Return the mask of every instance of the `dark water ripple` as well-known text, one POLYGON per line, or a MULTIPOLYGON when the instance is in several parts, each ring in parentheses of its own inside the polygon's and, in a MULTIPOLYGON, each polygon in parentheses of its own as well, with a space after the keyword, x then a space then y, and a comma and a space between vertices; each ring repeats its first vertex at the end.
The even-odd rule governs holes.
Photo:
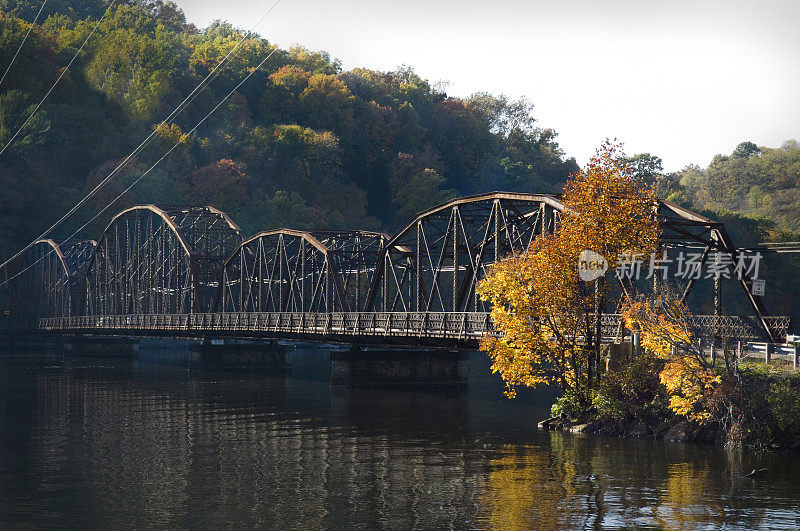
POLYGON ((640 527, 710 529, 792 529, 800 527, 800 457, 762 454, 731 455, 712 447, 565 435, 535 430, 535 422, 546 415, 552 395, 528 392, 512 403, 499 397, 500 387, 479 355, 473 356, 470 389, 466 394, 330 389, 327 379, 327 352, 320 349, 298 350, 295 373, 288 378, 251 374, 189 372, 183 355, 154 351, 132 361, 60 357, 0 357, 0 527, 163 528, 527 528, 640 527), (748 470, 769 467, 769 477, 757 481, 741 478, 748 470))

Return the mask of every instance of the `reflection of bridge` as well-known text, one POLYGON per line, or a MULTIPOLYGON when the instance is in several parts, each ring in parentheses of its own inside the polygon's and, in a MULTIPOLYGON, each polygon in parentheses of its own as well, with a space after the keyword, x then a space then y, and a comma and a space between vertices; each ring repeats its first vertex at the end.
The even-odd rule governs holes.
MULTIPOLYGON (((487 306, 476 296, 475 287, 492 263, 511 253, 523 251, 537 235, 557 230, 563 205, 557 195, 494 193, 457 199, 422 213, 393 236, 367 231, 304 231, 285 229, 262 232, 246 240, 232 219, 214 208, 159 208, 152 205, 129 208, 116 216, 96 242, 58 243, 44 239, 4 273, 11 277, 7 319, 11 325, 65 333, 153 335, 201 337, 278 338, 376 344, 399 344, 456 348, 474 347, 481 336, 491 332, 487 306)), ((720 224, 666 202, 658 202, 664 249, 703 246, 703 261, 713 250, 737 262, 738 252, 720 224)), ((754 315, 748 318, 708 316, 699 320, 700 330, 711 335, 781 337, 788 329, 788 318, 769 318, 762 300, 751 292, 751 280, 745 276, 740 283, 754 315)), ((617 334, 619 321, 611 315, 606 317, 608 336, 617 334)), ((694 281, 686 283, 684 297, 694 288, 694 281)))

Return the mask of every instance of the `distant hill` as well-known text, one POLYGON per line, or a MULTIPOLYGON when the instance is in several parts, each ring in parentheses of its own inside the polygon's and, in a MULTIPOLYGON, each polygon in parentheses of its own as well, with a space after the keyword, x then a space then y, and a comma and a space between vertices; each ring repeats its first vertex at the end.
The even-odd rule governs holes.
MULTIPOLYGON (((416 212, 454 196, 492 190, 557 191, 577 164, 562 153, 553 130, 537 128, 530 103, 482 93, 463 99, 450 97, 404 66, 390 73, 359 69, 344 72, 330 55, 296 46, 276 53, 224 106, 108 214, 135 203, 211 204, 229 213, 248 233, 280 226, 319 228, 364 228, 392 230, 416 212)), ((27 242, 102 179, 166 117, 242 38, 242 31, 222 21, 198 31, 173 3, 159 0, 124 1, 110 12, 85 50, 18 140, 0 159, 0 256, 27 242)), ((68 62, 108 6, 104 0, 51 0, 0 89, 0 142, 4 145, 68 62)), ((265 38, 248 38, 223 67, 209 87, 172 123, 160 125, 157 141, 127 166, 123 176, 105 188, 72 226, 89 218, 165 152, 274 48, 265 38)), ((39 0, 0 0, 0 65, 7 66, 40 6, 39 0)), ((109 219, 98 221, 93 234, 109 219)))

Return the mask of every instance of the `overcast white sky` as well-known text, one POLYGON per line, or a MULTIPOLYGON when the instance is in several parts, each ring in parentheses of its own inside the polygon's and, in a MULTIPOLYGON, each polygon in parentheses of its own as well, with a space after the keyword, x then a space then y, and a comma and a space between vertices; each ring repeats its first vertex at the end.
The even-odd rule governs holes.
MULTIPOLYGON (((256 31, 284 48, 297 42, 313 50, 327 50, 348 69, 360 66, 388 71, 406 63, 430 81, 449 80, 448 95, 465 96, 477 91, 528 97, 536 104, 535 114, 541 126, 554 128, 565 151, 583 164, 606 136, 624 141, 628 153, 650 152, 664 158, 665 170, 675 170, 693 162, 705 166, 716 153, 728 153, 742 140, 773 147, 800 133, 800 0, 497 0, 480 2, 469 0, 283 0, 256 31)), ((191 22, 202 28, 217 17, 249 29, 275 0, 177 0, 191 22)))

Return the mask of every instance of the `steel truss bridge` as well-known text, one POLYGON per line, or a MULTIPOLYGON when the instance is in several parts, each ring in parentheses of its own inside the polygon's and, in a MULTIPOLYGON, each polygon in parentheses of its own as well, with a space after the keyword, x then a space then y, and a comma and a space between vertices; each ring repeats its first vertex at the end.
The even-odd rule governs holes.
MULTIPOLYGON (((558 195, 497 192, 456 199, 421 213, 394 235, 365 231, 270 230, 246 238, 231 218, 212 207, 159 207, 152 205, 132 207, 116 215, 96 241, 62 242, 42 240, 2 273, 8 278, 3 327, 36 329, 48 333, 303 340, 357 344, 402 345, 449 348, 475 348, 480 338, 493 332, 486 303, 477 297, 475 288, 493 263, 512 253, 524 252, 537 235, 557 231, 564 206, 558 195)), ((701 246, 703 262, 712 250, 728 256, 735 265, 740 255, 721 224, 664 201, 653 205, 661 226, 661 248, 668 250, 701 246)), ((739 282, 753 316, 698 316, 695 325, 700 333, 711 336, 781 340, 790 329, 788 317, 770 317, 762 300, 751 291, 752 279, 745 273, 739 282)), ((613 307, 603 317, 604 336, 619 339, 622 327, 613 307)), ((682 288, 685 301, 697 282, 691 279, 682 288)), ((619 284, 620 293, 640 288, 628 282, 619 284)))

